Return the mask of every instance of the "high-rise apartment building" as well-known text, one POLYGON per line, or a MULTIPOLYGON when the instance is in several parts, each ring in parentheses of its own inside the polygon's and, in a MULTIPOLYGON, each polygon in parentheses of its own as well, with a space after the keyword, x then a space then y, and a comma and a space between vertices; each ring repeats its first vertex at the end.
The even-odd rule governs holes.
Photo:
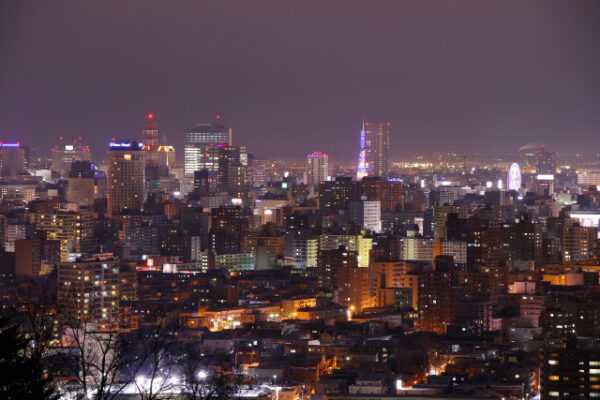
POLYGON ((195 171, 206 169, 211 172, 216 173, 219 167, 219 147, 232 145, 232 129, 222 125, 210 124, 199 124, 195 127, 187 130, 185 134, 184 163, 184 173, 191 177, 195 171))
POLYGON ((307 155, 305 166, 305 184, 310 187, 317 187, 318 189, 319 182, 326 181, 328 174, 328 156, 326 153, 316 152, 316 151, 311 154, 307 155))
POLYGON ((131 210, 141 210, 145 197, 145 168, 144 153, 141 149, 143 144, 133 141, 122 140, 111 142, 109 148, 107 159, 108 165, 107 175, 108 187, 107 199, 108 201, 108 214, 117 214, 126 209, 131 210))
POLYGON ((563 227, 562 248, 564 261, 580 261, 593 260, 597 259, 598 251, 598 228, 592 227, 583 227, 576 225, 563 227))
POLYGON ((387 178, 389 173, 389 164, 390 126, 390 122, 365 122, 363 131, 361 131, 361 150, 359 154, 359 163, 357 177, 359 179, 365 176, 378 176, 383 178, 387 178))
POLYGON ((56 240, 60 241, 60 252, 62 261, 66 261, 68 253, 86 253, 93 250, 93 240, 94 218, 92 212, 64 212, 43 212, 36 214, 35 219, 38 231, 45 231, 47 240, 56 240))
POLYGON ((113 327, 117 324, 119 311, 119 260, 110 253, 96 254, 71 262, 63 262, 58 265, 58 304, 62 311, 71 319, 80 323, 96 322, 106 329, 113 327))
POLYGON ((364 200, 351 201, 349 205, 349 215, 352 222, 361 229, 369 230, 377 233, 381 232, 382 227, 380 201, 372 201, 362 199, 364 200))
POLYGON ((313 238, 298 238, 294 240, 294 246, 293 261, 298 267, 303 269, 308 268, 312 268, 317 266, 318 252, 318 240, 313 238))

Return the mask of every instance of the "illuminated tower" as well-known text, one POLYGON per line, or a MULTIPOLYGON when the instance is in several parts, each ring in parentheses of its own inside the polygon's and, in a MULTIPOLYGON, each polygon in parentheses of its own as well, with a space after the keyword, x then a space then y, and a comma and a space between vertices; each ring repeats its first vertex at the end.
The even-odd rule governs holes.
POLYGON ((108 163, 107 179, 108 185, 108 191, 107 195, 109 215, 117 214, 125 209, 141 210, 145 197, 145 190, 144 181, 145 173, 144 152, 141 150, 142 144, 135 141, 128 141, 122 140, 111 142, 109 148, 107 159, 108 163))
POLYGON ((143 146, 142 148, 145 153, 146 159, 146 163, 156 164, 157 160, 158 140, 158 129, 157 124, 152 113, 149 113, 143 127, 142 136, 142 142, 143 146))
POLYGON ((366 140, 365 123, 363 120, 362 128, 360 134, 359 154, 359 158, 357 168, 357 180, 361 180, 364 177, 369 175, 369 166, 366 159, 366 152, 367 150, 366 145, 366 140))

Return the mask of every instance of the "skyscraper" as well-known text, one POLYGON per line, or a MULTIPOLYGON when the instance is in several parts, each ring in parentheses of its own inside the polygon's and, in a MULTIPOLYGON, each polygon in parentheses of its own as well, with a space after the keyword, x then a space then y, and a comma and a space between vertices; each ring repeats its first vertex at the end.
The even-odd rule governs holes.
POLYGON ((66 176, 70 169, 73 162, 80 161, 84 161, 91 162, 91 154, 89 146, 80 144, 81 140, 81 136, 74 140, 73 144, 63 145, 61 136, 61 144, 52 148, 51 152, 52 154, 52 158, 51 169, 59 173, 61 177, 66 176))
POLYGON ((156 164, 158 155, 157 153, 158 147, 158 130, 157 123, 152 113, 149 113, 145 122, 144 122, 142 134, 142 148, 145 153, 145 159, 147 164, 156 164))
POLYGON ((190 129, 185 133, 184 164, 184 175, 193 176, 194 171, 206 169, 211 172, 217 172, 219 167, 219 147, 232 145, 232 129, 222 125, 210 124, 199 124, 195 127, 190 129))
POLYGON ((108 212, 110 215, 118 213, 125 209, 141 209, 145 198, 145 188, 144 184, 145 170, 144 152, 141 150, 142 144, 135 141, 120 140, 122 141, 114 141, 110 143, 107 159, 108 163, 108 170, 107 174, 108 188, 107 198, 108 202, 108 212))
POLYGON ((254 188, 258 188, 265 187, 267 184, 268 179, 267 176, 267 160, 260 158, 252 158, 249 162, 251 173, 252 179, 252 183, 254 188))
POLYGON ((357 169, 357 179, 359 180, 366 176, 378 176, 383 178, 387 178, 389 173, 388 156, 389 150, 390 122, 364 122, 360 137, 360 144, 359 157, 357 169))
POLYGON ((538 148, 536 152, 537 170, 537 175, 552 175, 556 173, 556 152, 552 152, 546 151, 543 145, 538 148))
POLYGON ((15 143, 0 143, 0 175, 5 176, 14 176, 25 171, 25 153, 24 149, 19 142, 15 143))
POLYGON ((366 144, 366 161, 370 167, 370 176, 379 176, 383 178, 387 178, 389 171, 388 158, 390 139, 390 122, 365 122, 366 144))
POLYGON ((328 174, 328 156, 326 153, 316 152, 316 151, 311 154, 307 155, 305 166, 305 172, 306 176, 305 181, 306 185, 316 187, 318 187, 319 182, 326 181, 328 174))
POLYGON ((245 147, 241 146, 220 146, 218 154, 218 190, 228 193, 230 198, 240 199, 244 206, 248 205, 251 195, 251 185, 244 160, 247 160, 245 147))

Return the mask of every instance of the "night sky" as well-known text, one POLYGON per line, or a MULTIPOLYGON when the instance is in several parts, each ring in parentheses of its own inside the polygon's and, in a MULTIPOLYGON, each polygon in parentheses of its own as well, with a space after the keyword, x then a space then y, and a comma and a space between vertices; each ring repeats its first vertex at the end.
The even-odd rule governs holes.
POLYGON ((392 161, 405 151, 513 151, 525 143, 538 142, 558 151, 600 150, 600 1, 324 1, 133 1, 0 1, 0 140, 19 140, 45 152, 62 135, 69 139, 82 135, 97 159, 104 157, 105 147, 111 136, 139 137, 145 112, 155 112, 161 130, 182 156, 184 130, 198 122, 211 122, 218 113, 234 131, 234 142, 245 145, 258 156, 301 156, 315 150, 326 151, 338 160, 356 158, 361 119, 392 121, 392 161))

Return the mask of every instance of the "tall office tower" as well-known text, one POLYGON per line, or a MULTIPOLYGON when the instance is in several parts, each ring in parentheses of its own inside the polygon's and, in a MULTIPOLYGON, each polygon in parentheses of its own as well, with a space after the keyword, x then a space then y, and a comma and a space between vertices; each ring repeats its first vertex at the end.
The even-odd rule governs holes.
POLYGON ((378 176, 383 178, 387 178, 389 173, 388 158, 390 139, 390 122, 364 122, 360 137, 360 144, 359 157, 357 169, 357 181, 366 176, 378 176))
POLYGON ((19 142, 14 143, 0 143, 0 175, 4 177, 15 177, 16 175, 25 171, 25 151, 19 142))
POLYGON ((91 322, 98 323, 103 329, 110 329, 115 327, 118 321, 119 303, 119 260, 110 253, 104 254, 94 254, 73 262, 63 262, 58 265, 58 291, 57 296, 58 304, 74 321, 81 324, 91 322))
POLYGON ((556 152, 550 152, 546 151, 544 147, 540 146, 536 151, 537 172, 538 176, 541 175, 554 175, 556 172, 556 152))
POLYGON ((146 164, 156 164, 158 157, 158 130, 157 123, 152 113, 149 113, 143 126, 142 137, 142 149, 144 152, 146 164))
POLYGON ((248 205, 251 194, 251 184, 247 172, 247 168, 243 161, 247 159, 245 147, 233 146, 223 146, 219 148, 218 175, 218 188, 220 191, 227 192, 230 198, 240 200, 244 206, 248 205))
POLYGON ((71 168, 71 164, 77 161, 84 161, 91 162, 91 154, 89 146, 80 144, 82 138, 80 137, 76 138, 72 144, 63 145, 62 138, 61 136, 60 144, 51 149, 51 154, 52 160, 51 165, 51 169, 59 173, 61 177, 66 176, 71 168))
POLYGON ((310 187, 314 187, 318 188, 319 182, 326 181, 328 174, 328 156, 326 153, 316 152, 316 151, 311 154, 307 155, 305 167, 305 172, 306 176, 305 180, 305 184, 310 187))
POLYGON ((232 164, 241 164, 240 151, 240 147, 236 146, 220 146, 218 153, 218 179, 219 189, 226 190, 228 183, 228 171, 227 167, 232 164))
POLYGON ((352 222, 361 229, 369 230, 377 233, 381 232, 382 227, 380 203, 379 201, 371 201, 364 199, 349 202, 349 215, 352 222))
POLYGON ((256 158, 252 158, 249 164, 251 168, 252 183, 254 188, 266 187, 268 181, 267 174, 267 161, 264 159, 256 158))
POLYGON ((193 176, 194 171, 206 169, 210 172, 215 173, 218 171, 219 161, 219 148, 223 146, 228 146, 232 145, 232 129, 222 125, 210 124, 199 124, 195 127, 187 130, 185 134, 184 163, 184 173, 188 176, 193 176))
POLYGON ((92 212, 77 212, 39 212, 35 217, 37 231, 45 231, 47 240, 56 240, 60 241, 60 253, 62 261, 66 261, 69 253, 86 253, 92 251, 94 246, 93 240, 94 218, 92 212))
POLYGON ((133 210, 137 210, 141 209, 145 198, 145 169, 144 152, 141 150, 142 144, 135 141, 120 140, 122 141, 114 141, 110 143, 107 157, 108 167, 107 173, 108 189, 107 195, 109 215, 117 214, 126 209, 133 210))

